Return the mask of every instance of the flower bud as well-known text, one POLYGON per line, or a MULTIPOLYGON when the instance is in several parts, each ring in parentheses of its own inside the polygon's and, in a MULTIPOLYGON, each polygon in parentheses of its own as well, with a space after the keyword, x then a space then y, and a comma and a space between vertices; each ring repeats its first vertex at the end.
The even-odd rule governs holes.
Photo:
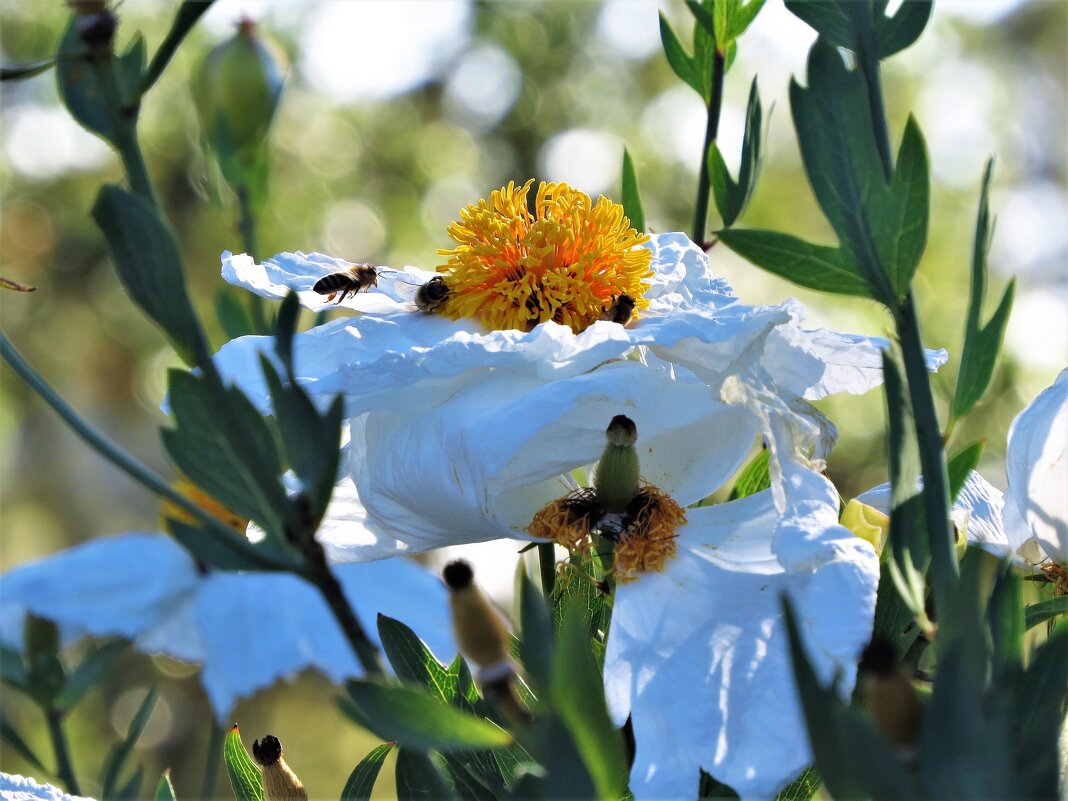
POLYGON ((268 734, 262 741, 255 740, 252 747, 253 757, 262 768, 265 801, 308 801, 308 795, 302 783, 282 757, 282 747, 277 737, 268 734))
POLYGON ((288 66, 286 55, 273 41, 258 32, 253 22, 243 19, 232 38, 214 48, 205 59, 197 75, 194 92, 198 115, 204 136, 216 151, 221 161, 243 149, 255 148, 263 142, 273 119, 282 90, 288 66))
POLYGON ((889 517, 876 509, 853 498, 846 504, 839 523, 858 537, 872 544, 877 553, 881 554, 886 542, 889 532, 889 517))
POLYGON ((596 469, 593 483, 598 502, 605 513, 620 514, 625 513, 639 491, 640 469, 638 455, 635 446, 637 435, 635 423, 624 415, 616 415, 606 430, 607 443, 596 469))
POLYGON ((876 637, 864 650, 859 667, 860 679, 864 702, 875 724, 890 741, 901 748, 910 749, 916 742, 922 721, 923 705, 916 690, 901 666, 895 649, 889 641, 876 637))

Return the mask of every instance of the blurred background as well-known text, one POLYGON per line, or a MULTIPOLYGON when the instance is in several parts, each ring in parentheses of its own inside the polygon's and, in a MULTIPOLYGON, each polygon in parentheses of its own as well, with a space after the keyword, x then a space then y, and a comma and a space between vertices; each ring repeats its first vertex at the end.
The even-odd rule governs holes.
MULTIPOLYGON (((623 144, 635 158, 648 226, 653 231, 689 230, 705 121, 701 100, 672 74, 660 51, 656 10, 664 10, 686 43, 693 23, 683 4, 612 0, 603 3, 413 2, 266 2, 219 0, 193 32, 143 108, 141 133, 149 168, 182 247, 195 299, 210 326, 219 285, 219 252, 241 249, 234 197, 210 188, 190 93, 191 79, 204 55, 247 14, 288 53, 293 64, 274 130, 271 190, 260 224, 260 258, 284 250, 322 251, 354 261, 436 267, 448 224, 463 207, 511 180, 559 180, 618 199, 623 144)), ((950 351, 950 362, 934 380, 943 410, 954 383, 967 303, 969 263, 980 177, 986 157, 998 156, 990 206, 997 214, 988 309, 1014 274, 1019 282, 1004 355, 987 398, 956 432, 951 448, 985 437, 984 475, 1002 488, 1006 431, 1014 415, 1068 363, 1068 198, 1065 173, 1068 4, 1054 0, 937 2, 933 19, 919 43, 888 62, 883 75, 894 141, 911 111, 927 136, 934 180, 930 237, 916 285, 927 346, 950 351)), ((120 179, 119 163, 103 142, 80 129, 59 105, 53 74, 0 87, 0 276, 38 287, 33 295, 0 292, 2 329, 35 367, 94 424, 151 467, 170 476, 159 442, 165 370, 178 363, 157 331, 123 295, 88 212, 101 183, 120 179)), ((42 403, 5 369, 0 370, 0 559, 4 570, 91 537, 159 527, 157 502, 79 442, 42 403)), ((804 176, 790 120, 787 88, 790 75, 801 76, 812 33, 776 0, 770 0, 742 40, 728 80, 719 140, 733 170, 739 153, 749 84, 757 75, 765 110, 774 103, 763 175, 743 225, 773 228, 832 243, 804 176)), ((106 750, 124 731, 146 687, 158 682, 162 695, 137 755, 150 778, 169 765, 180 796, 199 788, 211 712, 189 667, 130 653, 101 691, 93 692, 68 720, 84 791, 94 793, 106 750)), ((339 715, 327 681, 311 673, 240 704, 234 714, 249 738, 276 733, 313 797, 337 797, 350 769, 374 742, 339 715)), ((889 324, 875 304, 809 293, 752 268, 720 247, 711 252, 712 265, 747 303, 777 303, 792 295, 806 303, 811 326, 885 335, 889 324)), ((873 392, 822 404, 842 435, 829 469, 846 498, 885 480, 883 398, 873 392)), ((26 62, 52 55, 68 15, 59 0, 1 0, 0 63, 26 62)), ((178 3, 128 0, 120 6, 119 47, 140 29, 154 51, 178 3)), ((51 755, 34 707, 7 691, 3 708, 39 754, 51 755)), ((0 751, 0 771, 34 773, 17 755, 0 751)))

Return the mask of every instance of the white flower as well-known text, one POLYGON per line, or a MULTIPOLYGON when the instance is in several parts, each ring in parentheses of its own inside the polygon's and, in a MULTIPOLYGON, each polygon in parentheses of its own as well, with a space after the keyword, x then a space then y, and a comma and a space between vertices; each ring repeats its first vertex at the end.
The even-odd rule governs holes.
MULTIPOLYGON (((1014 556, 1033 566, 1049 558, 1061 563, 1068 562, 1068 411, 1068 370, 1063 370, 1052 386, 1039 394, 1015 419, 1009 429, 1006 462, 1008 489, 1003 493, 974 471, 969 474, 954 504, 951 515, 958 529, 965 530, 968 541, 999 556, 1014 556)), ((889 514, 890 484, 882 484, 858 496, 857 500, 889 514)))
MULTIPOLYGON (((642 461, 655 474, 658 460, 691 460, 693 480, 708 490, 726 478, 721 466, 734 463, 769 426, 757 416, 740 426, 706 418, 710 408, 725 414, 724 397, 744 386, 750 408, 775 407, 813 429, 810 457, 818 463, 833 442, 833 429, 803 402, 838 392, 864 392, 881 382, 881 340, 801 328, 802 308, 794 300, 778 306, 756 307, 740 304, 723 281, 712 277, 706 254, 680 233, 654 236, 649 244, 652 271, 640 319, 626 327, 601 320, 578 332, 549 320, 529 330, 487 330, 482 322, 417 312, 414 308, 337 320, 297 335, 293 346, 298 379, 313 396, 345 395, 354 441, 351 474, 367 515, 353 531, 376 547, 350 548, 345 558, 380 558, 392 537, 417 550, 520 534, 546 496, 535 485, 546 482, 550 494, 575 485, 566 472, 597 457, 605 421, 621 411, 633 416, 653 452, 642 461), (582 423, 589 436, 551 471, 535 475, 510 441, 531 437, 572 446, 575 397, 601 398, 582 423), (438 471, 441 451, 449 451, 448 472, 438 471), (445 425, 456 418, 472 421, 461 430, 445 425), (467 529, 457 540, 460 519, 467 529), (669 429, 682 435, 661 438, 669 429)), ((290 286, 304 290, 328 269, 320 255, 283 254, 259 266, 246 257, 228 257, 223 268, 228 279, 267 296, 282 296, 290 286)), ((245 337, 227 344, 216 357, 220 370, 265 410, 270 402, 257 359, 274 347, 270 337, 245 337)), ((368 311, 374 291, 345 301, 368 311)), ((392 304, 400 283, 382 285, 392 304)), ((944 361, 944 351, 930 356, 932 367, 944 361)))
MULTIPOLYGON (((5 573, 0 601, 0 641, 20 650, 23 624, 27 612, 57 622, 65 644, 84 634, 100 637, 117 636, 132 640, 139 650, 202 664, 202 681, 218 720, 225 721, 236 701, 310 667, 337 683, 363 672, 318 590, 296 576, 279 573, 205 572, 172 538, 160 533, 132 533, 119 536, 100 538, 5 573)), ((336 566, 336 575, 368 636, 377 643, 377 613, 382 613, 410 625, 438 655, 455 655, 445 589, 438 577, 403 559, 336 566)))
POLYGON ((0 801, 92 801, 82 796, 72 796, 66 793, 59 788, 48 784, 41 784, 31 778, 0 772, 0 801))

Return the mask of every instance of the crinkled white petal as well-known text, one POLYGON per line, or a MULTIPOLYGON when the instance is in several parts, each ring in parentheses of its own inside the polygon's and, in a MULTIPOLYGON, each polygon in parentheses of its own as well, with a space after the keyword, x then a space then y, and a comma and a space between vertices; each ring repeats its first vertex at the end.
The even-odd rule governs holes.
POLYGON ((39 561, 15 568, 3 575, 0 607, 4 610, 4 642, 21 647, 21 622, 27 612, 54 621, 62 627, 100 637, 118 636, 133 639, 159 622, 180 599, 195 588, 199 580, 195 562, 171 539, 161 534, 133 533, 125 535, 95 539, 39 561))
POLYGON ((284 298, 291 290, 297 292, 302 305, 315 312, 339 306, 365 313, 386 313, 415 310, 414 298, 419 286, 438 273, 415 267, 394 268, 380 267, 376 287, 370 287, 337 303, 311 290, 318 280, 330 274, 345 271, 354 266, 352 262, 318 253, 281 253, 258 265, 248 254, 233 254, 226 250, 222 255, 222 277, 229 283, 247 289, 259 296, 276 299, 284 298))
POLYGON ((618 587, 605 665, 606 692, 614 719, 620 724, 631 714, 637 748, 630 786, 637 800, 696 797, 699 767, 735 789, 743 798, 772 797, 812 760, 794 683, 780 597, 785 593, 793 600, 811 658, 824 681, 840 668, 843 672, 842 693, 848 693, 854 680, 856 659, 871 633, 879 568, 874 549, 836 524, 836 505, 827 503, 824 479, 808 479, 814 498, 782 518, 768 491, 723 505, 688 510, 688 522, 678 533, 678 552, 662 573, 649 573, 618 587))
POLYGON ((31 778, 0 772, 0 800, 5 801, 93 801, 83 796, 72 796, 64 792, 60 788, 47 784, 41 784, 31 778))
POLYGON ((605 365, 593 372, 545 384, 531 379, 488 378, 435 408, 413 417, 383 410, 367 415, 361 426, 353 426, 353 477, 367 514, 364 524, 371 530, 403 540, 416 550, 509 537, 521 537, 539 508, 577 487, 569 473, 597 461, 604 447, 606 427, 614 415, 627 414, 637 425, 642 476, 686 505, 701 499, 723 484, 746 457, 762 431, 762 421, 750 406, 722 403, 701 383, 679 381, 631 360, 605 365))
POLYGON ((1051 558, 1058 562, 1068 562, 1068 368, 1060 373, 1054 384, 1041 392, 1013 422, 1009 429, 1006 462, 1008 485, 1005 494, 1005 524, 1009 543, 1018 548, 1033 538, 1051 558))

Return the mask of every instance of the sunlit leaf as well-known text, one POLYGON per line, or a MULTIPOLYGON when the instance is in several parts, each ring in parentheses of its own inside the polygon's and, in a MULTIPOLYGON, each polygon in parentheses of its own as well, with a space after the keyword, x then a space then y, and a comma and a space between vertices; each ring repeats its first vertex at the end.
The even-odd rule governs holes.
POLYGON ((368 801, 371 797, 375 783, 386 758, 396 746, 392 743, 384 743, 371 750, 356 766, 348 778, 341 794, 341 801, 368 801))
POLYGON ((623 156, 622 175, 622 190, 621 194, 624 213, 630 221, 631 226, 640 233, 645 232, 645 219, 639 191, 636 172, 632 158, 628 151, 625 147, 623 156))
POLYGON ((225 737, 223 755, 232 791, 238 801, 264 801, 264 793, 260 769, 253 761, 243 746, 238 725, 234 725, 225 737))

